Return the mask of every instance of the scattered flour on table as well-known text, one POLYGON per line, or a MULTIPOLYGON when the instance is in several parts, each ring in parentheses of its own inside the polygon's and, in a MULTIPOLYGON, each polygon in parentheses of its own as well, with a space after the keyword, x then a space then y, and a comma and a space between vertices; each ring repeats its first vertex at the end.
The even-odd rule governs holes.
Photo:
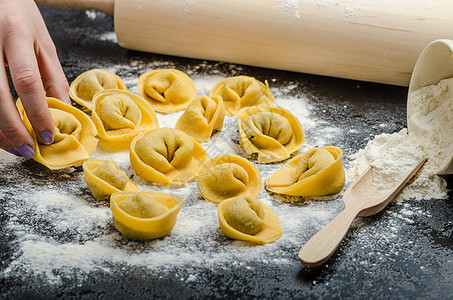
POLYGON ((111 42, 116 43, 118 42, 117 37, 115 32, 106 32, 98 37, 99 39, 103 41, 107 41, 111 42))
POLYGON ((436 174, 453 153, 453 77, 433 85, 413 91, 408 98, 408 126, 410 133, 406 128, 399 132, 391 134, 383 134, 376 137, 367 144, 366 148, 361 150, 351 158, 355 159, 349 164, 348 176, 351 181, 357 178, 369 165, 373 165, 373 174, 374 182, 379 191, 383 192, 387 191, 406 174, 410 172, 423 158, 428 158, 420 173, 414 182, 409 185, 398 195, 397 199, 408 199, 413 198, 418 199, 447 198, 446 181, 436 174))
MULTIPOLYGON (((44 168, 31 169, 25 161, 0 151, 0 169, 5 170, 0 177, 14 187, 0 190, 0 199, 6 199, 2 211, 9 216, 6 225, 14 255, 6 268, 0 272, 0 278, 32 276, 37 276, 58 285, 66 278, 84 279, 86 275, 94 271, 108 272, 130 266, 137 266, 163 275, 174 274, 174 269, 178 267, 181 281, 192 282, 204 276, 204 268, 219 268, 250 267, 254 264, 285 265, 300 264, 296 256, 302 241, 306 240, 341 211, 343 204, 337 195, 325 201, 310 201, 303 203, 288 202, 284 197, 269 194, 263 187, 259 198, 279 215, 284 232, 280 239, 271 244, 256 246, 226 238, 220 230, 217 218, 216 206, 202 199, 194 181, 179 189, 152 184, 136 176, 130 165, 128 149, 112 153, 99 146, 92 158, 115 160, 126 173, 137 182, 140 190, 151 189, 165 191, 186 198, 170 236, 152 241, 130 241, 123 239, 113 226, 108 201, 95 201, 89 193, 80 168, 62 172, 58 175, 44 168)), ((405 168, 414 163, 424 154, 423 146, 415 146, 404 130, 396 134, 379 136, 354 156, 348 175, 352 178, 370 163, 388 173, 377 178, 377 183, 385 187, 401 170, 394 167, 391 162, 396 163, 398 168, 405 168)), ((306 133, 306 143, 301 151, 330 144, 342 139, 343 130, 313 117, 310 104, 305 95, 292 92, 298 84, 289 84, 281 88, 272 88, 275 98, 275 104, 291 110, 301 122, 306 133)), ((237 119, 226 116, 223 130, 215 133, 212 138, 202 143, 210 157, 226 154, 248 155, 238 145, 237 119)), ((420 178, 404 191, 410 197, 428 198, 445 197, 445 188, 440 178, 429 173, 421 173, 420 178), (427 185, 429 176, 439 181, 432 187, 427 185)), ((130 90, 136 93, 137 75, 152 69, 173 67, 163 62, 145 63, 138 61, 131 65, 137 69, 134 74, 127 70, 132 66, 111 66, 106 68, 120 75, 130 90)), ((199 94, 207 94, 217 82, 225 78, 222 74, 210 76, 192 75, 199 94)), ((264 180, 281 167, 281 164, 255 164, 264 180)), ((181 112, 166 115, 157 114, 161 126, 173 127, 181 112)), ((402 212, 395 215, 399 219, 410 223, 413 212, 409 206, 404 206, 402 212)), ((396 235, 389 235, 387 239, 398 239, 396 235)), ((429 163, 424 171, 429 170, 429 163)))
POLYGON ((94 10, 86 10, 85 13, 88 18, 92 20, 96 19, 97 15, 98 12, 94 10))
MULTIPOLYGON (((141 242, 124 240, 113 226, 108 201, 97 201, 93 199, 83 179, 83 173, 80 167, 67 174, 63 171, 58 175, 42 166, 38 171, 26 169, 34 165, 4 152, 0 152, 0 169, 8 171, 0 177, 14 184, 14 193, 8 192, 12 189, 0 190, 0 199, 8 199, 2 209, 8 216, 7 231, 13 238, 11 244, 14 255, 5 270, 0 271, 0 278, 31 276, 37 276, 57 285, 65 278, 83 279, 86 274, 95 271, 109 272, 126 266, 138 266, 163 275, 174 273, 174 267, 179 268, 188 275, 180 279, 189 282, 196 281, 198 277, 202 277, 206 268, 249 267, 254 264, 282 265, 287 264, 300 264, 296 255, 302 241, 307 240, 311 234, 329 222, 341 209, 343 204, 337 195, 326 201, 311 201, 303 203, 288 202, 282 197, 272 196, 263 188, 258 198, 279 215, 284 233, 280 239, 271 244, 257 246, 226 238, 219 227, 216 206, 202 199, 195 181, 181 188, 164 187, 150 183, 136 176, 130 165, 128 149, 114 152, 98 146, 93 159, 114 159, 126 173, 137 182, 140 190, 157 190, 166 191, 185 198, 175 226, 170 235, 161 239, 141 242), (21 182, 16 183, 16 178, 22 178, 21 182)), ((290 84, 286 87, 272 88, 275 98, 275 104, 291 110, 301 122, 306 131, 316 131, 317 135, 306 134, 306 144, 301 152, 315 146, 326 146, 335 131, 339 139, 341 131, 329 124, 313 118, 309 101, 303 94, 293 93, 298 83, 290 84)), ((210 140, 201 143, 211 157, 226 154, 237 154, 249 158, 238 144, 237 118, 226 116, 223 130, 214 133, 210 140)), ((136 70, 134 74, 130 73, 125 66, 106 66, 121 77, 131 91, 137 93, 137 75, 153 69, 174 67, 166 64, 137 62, 132 64, 136 70)), ((198 94, 208 94, 215 84, 227 77, 222 74, 208 76, 192 75, 198 94)), ((157 115, 161 126, 173 127, 181 112, 157 115)), ((256 164, 263 179, 270 177, 282 164, 256 164)))

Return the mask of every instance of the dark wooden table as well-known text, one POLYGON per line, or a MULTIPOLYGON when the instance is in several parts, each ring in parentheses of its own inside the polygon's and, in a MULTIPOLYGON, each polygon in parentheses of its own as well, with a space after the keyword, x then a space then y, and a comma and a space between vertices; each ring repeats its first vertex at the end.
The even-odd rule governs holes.
MULTIPOLYGON (((183 283, 171 273, 159 274, 148 272, 146 268, 125 268, 113 265, 108 272, 97 271, 80 278, 76 276, 57 285, 49 284, 39 276, 0 275, 0 296, 5 299, 24 298, 163 298, 179 299, 218 298, 244 299, 253 298, 292 299, 396 299, 442 299, 453 298, 453 203, 451 192, 448 200, 435 199, 422 201, 408 200, 411 208, 425 212, 412 217, 413 223, 393 219, 403 206, 391 203, 385 211, 375 216, 364 219, 354 225, 337 252, 327 265, 314 270, 305 269, 295 257, 298 248, 285 249, 295 259, 293 264, 281 266, 277 264, 271 267, 253 261, 248 268, 234 266, 230 269, 211 267, 200 270, 196 281, 183 283), (386 239, 389 223, 398 226, 397 239, 386 239), (363 240, 374 238, 373 244, 363 240)), ((322 114, 322 118, 341 128, 362 128, 356 133, 346 134, 333 142, 344 150, 346 163, 349 156, 365 146, 367 141, 374 136, 386 132, 391 133, 406 127, 406 102, 407 88, 252 67, 240 66, 242 74, 256 77, 261 80, 276 78, 274 85, 284 86, 296 82, 300 83, 294 93, 304 93, 309 99, 314 114, 322 114)), ((119 47, 113 40, 97 38, 113 30, 113 18, 99 13, 93 18, 83 10, 70 10, 40 7, 42 13, 56 45, 64 71, 70 82, 79 74, 90 68, 157 60, 167 62, 166 66, 200 75, 221 74, 229 76, 234 68, 227 63, 195 60, 130 51, 119 47)), ((14 258, 15 249, 15 237, 9 234, 7 225, 9 217, 2 208, 10 198, 5 196, 0 199, 0 274, 5 270, 14 258)), ((0 189, 7 192, 14 185, 12 179, 0 173, 0 189)), ((179 269, 174 272, 187 275, 187 270, 179 269)), ((452 178, 448 176, 447 181, 451 187, 452 178)), ((131 69, 120 72, 135 72, 131 69)))

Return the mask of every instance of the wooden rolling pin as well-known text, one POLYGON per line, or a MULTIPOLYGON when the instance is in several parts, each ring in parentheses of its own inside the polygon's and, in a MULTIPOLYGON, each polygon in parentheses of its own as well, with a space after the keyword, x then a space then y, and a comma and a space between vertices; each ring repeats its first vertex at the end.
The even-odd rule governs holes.
POLYGON ((409 84, 410 76, 418 56, 424 47, 431 41, 441 38, 453 39, 453 0, 382 0, 370 1, 336 0, 184 0, 38 0, 36 2, 52 6, 96 9, 114 15, 115 31, 120 45, 126 48, 142 51, 201 59, 223 61, 263 67, 368 81, 405 86, 409 84))

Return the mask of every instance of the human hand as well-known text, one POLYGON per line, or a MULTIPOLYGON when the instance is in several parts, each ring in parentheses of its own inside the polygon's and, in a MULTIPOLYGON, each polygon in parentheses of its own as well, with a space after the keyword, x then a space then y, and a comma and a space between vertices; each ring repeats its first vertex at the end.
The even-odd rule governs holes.
POLYGON ((31 0, 0 0, 0 49, 3 59, 0 58, 0 148, 19 156, 30 158, 34 156, 34 140, 21 120, 13 98, 10 92, 5 66, 9 66, 11 77, 15 88, 23 104, 26 113, 41 143, 49 144, 53 142, 55 127, 52 117, 48 108, 44 90, 48 96, 57 98, 69 104, 68 90, 69 86, 62 69, 53 43, 36 4, 31 0))

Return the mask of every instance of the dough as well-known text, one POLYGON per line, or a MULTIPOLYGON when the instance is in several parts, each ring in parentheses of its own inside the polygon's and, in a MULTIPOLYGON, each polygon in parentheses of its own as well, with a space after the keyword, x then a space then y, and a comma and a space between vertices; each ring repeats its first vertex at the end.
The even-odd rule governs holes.
POLYGON ((100 69, 91 69, 79 75, 71 84, 69 90, 69 94, 72 100, 81 105, 92 111, 92 101, 95 94, 99 91, 106 89, 116 89, 125 90, 127 89, 125 85, 120 78, 111 72, 106 70, 100 69))
POLYGON ((280 169, 275 172, 270 178, 265 180, 266 188, 270 191, 281 194, 308 197, 314 197, 334 194, 340 192, 344 186, 345 182, 345 172, 342 163, 342 151, 338 148, 330 146, 323 147, 312 149, 297 156, 290 160, 280 169))
POLYGON ((17 100, 16 104, 21 115, 24 123, 35 140, 35 154, 33 158, 40 163, 51 169, 59 169, 73 166, 77 166, 88 160, 95 150, 98 142, 96 137, 97 133, 96 127, 88 116, 81 111, 54 98, 47 97, 47 103, 55 124, 55 134, 53 143, 49 145, 41 144, 37 140, 36 135, 30 122, 26 116, 23 106, 20 99, 17 100))
POLYGON ((233 155, 225 155, 213 158, 204 164, 200 170, 197 181, 199 190, 204 199, 213 203, 217 204, 226 199, 245 194, 249 195, 256 198, 259 194, 261 190, 261 177, 256 167, 249 161, 239 156, 233 155))
POLYGON ((112 212, 113 222, 116 229, 121 233, 124 238, 136 240, 145 240, 163 237, 169 234, 173 228, 176 222, 177 216, 184 201, 184 199, 168 193, 153 191, 141 191, 139 192, 120 192, 112 194, 110 198, 110 207, 112 212))
POLYGON ((130 149, 130 156, 132 167, 139 176, 151 182, 166 184, 174 184, 178 185, 193 181, 196 177, 202 165, 209 157, 199 143, 183 132, 179 130, 168 128, 161 128, 144 133, 138 136, 131 142, 130 149))
POLYGON ((269 88, 267 81, 264 84, 252 77, 241 75, 242 76, 229 77, 216 84, 210 93, 210 97, 217 96, 221 96, 223 100, 227 115, 233 116, 237 114, 240 109, 251 106, 272 106, 275 98, 269 88))
POLYGON ((241 147, 249 154, 258 154, 258 163, 264 163, 279 162, 290 157, 291 154, 301 148, 304 142, 304 133, 301 125, 297 118, 286 109, 279 107, 261 107, 255 106, 242 109, 238 114, 239 140, 241 147))
POLYGON ((233 239, 248 241, 263 244, 270 243, 278 239, 283 233, 278 216, 266 205, 250 195, 245 194, 222 201, 219 205, 217 210, 220 226, 225 235, 233 239))
POLYGON ((239 196, 234 198, 226 204, 223 212, 223 216, 229 225, 235 229, 246 234, 253 235, 257 233, 263 229, 264 225, 263 216, 264 218, 264 212, 260 201, 255 198, 246 195, 244 196, 239 196))
POLYGON ((177 129, 183 131, 199 142, 201 142, 211 137, 213 130, 222 130, 225 114, 225 110, 222 99, 218 97, 199 96, 192 101, 178 120, 175 127, 177 129))
POLYGON ((152 108, 146 100, 130 92, 121 90, 104 90, 97 93, 93 99, 92 116, 93 121, 99 133, 99 138, 109 141, 129 141, 139 134, 159 127, 157 118, 152 108))
POLYGON ((89 159, 83 163, 84 177, 86 183, 95 199, 105 199, 115 192, 128 191, 137 191, 138 188, 135 182, 130 180, 129 179, 125 172, 122 171, 117 163, 112 160, 105 160, 89 159))
POLYGON ((124 200, 119 203, 119 208, 123 210, 126 213, 134 217, 139 218, 154 218, 165 214, 168 209, 165 205, 160 203, 154 196, 143 192, 139 192, 124 200))
POLYGON ((138 86, 139 94, 151 104, 155 111, 166 114, 184 109, 197 95, 194 83, 190 77, 181 71, 174 69, 161 69, 158 70, 147 72, 141 75, 138 80, 138 86))

